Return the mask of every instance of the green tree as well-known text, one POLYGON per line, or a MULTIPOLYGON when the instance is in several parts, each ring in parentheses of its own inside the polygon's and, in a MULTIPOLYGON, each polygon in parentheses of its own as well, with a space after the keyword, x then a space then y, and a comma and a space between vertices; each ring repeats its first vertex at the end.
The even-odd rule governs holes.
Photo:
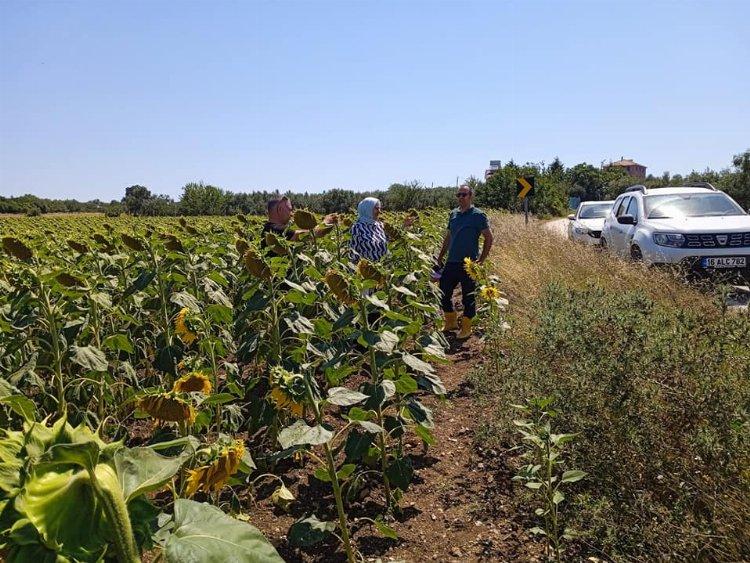
POLYGON ((138 185, 133 185, 125 189, 125 196, 122 201, 123 204, 128 213, 134 216, 142 215, 144 205, 152 196, 150 190, 144 186, 138 185))
POLYGON ((732 162, 735 169, 727 175, 726 185, 723 186, 732 197, 746 210, 750 210, 750 148, 742 153, 734 156, 732 162))
POLYGON ((180 210, 185 215, 223 215, 227 214, 230 206, 231 198, 229 193, 217 187, 201 183, 188 183, 183 188, 183 192, 180 202, 180 210))

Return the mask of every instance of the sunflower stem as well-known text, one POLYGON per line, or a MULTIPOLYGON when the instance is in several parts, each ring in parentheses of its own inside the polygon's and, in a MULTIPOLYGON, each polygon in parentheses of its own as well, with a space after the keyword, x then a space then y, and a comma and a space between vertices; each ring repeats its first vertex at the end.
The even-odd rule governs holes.
MULTIPOLYGON (((352 548, 348 529, 347 516, 344 508, 341 488, 336 470, 335 460, 329 443, 322 444, 326 455, 327 469, 331 482, 335 499, 341 532, 341 537, 347 557, 348 563, 355 563, 354 552, 352 548)), ((312 404, 316 420, 318 425, 322 425, 322 416, 319 405, 315 398, 307 375, 305 377, 305 384, 309 402, 312 404)))
POLYGON ((53 363, 54 380, 57 393, 57 414, 61 417, 65 415, 67 411, 67 406, 64 394, 64 387, 62 371, 62 355, 60 347, 59 336, 57 325, 49 296, 49 291, 40 281, 39 284, 45 318, 48 330, 52 341, 53 363))
POLYGON ((97 477, 93 467, 89 472, 92 486, 97 497, 101 503, 111 530, 116 556, 119 563, 137 563, 141 561, 133 534, 132 527, 126 504, 122 494, 121 490, 102 486, 97 477))
MULTIPOLYGON (((389 479, 386 473, 387 465, 386 434, 385 429, 378 434, 378 447, 380 451, 380 460, 384 491, 386 502, 386 511, 390 510, 392 506, 392 494, 389 479)), ((376 387, 381 384, 380 378, 376 362, 376 353, 373 346, 368 345, 370 360, 371 384, 376 387)), ((367 308, 365 300, 360 295, 360 311, 361 321, 366 331, 371 330, 367 316, 367 308)), ((376 409, 377 424, 384 429, 383 421, 382 404, 378 401, 376 409)))

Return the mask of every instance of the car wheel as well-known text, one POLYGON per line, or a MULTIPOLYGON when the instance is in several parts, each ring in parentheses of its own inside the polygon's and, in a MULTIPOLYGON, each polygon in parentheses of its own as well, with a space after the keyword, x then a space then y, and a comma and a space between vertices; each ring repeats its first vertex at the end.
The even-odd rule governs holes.
POLYGON ((643 257, 641 249, 636 245, 631 246, 631 259, 636 262, 639 262, 643 260, 643 257))

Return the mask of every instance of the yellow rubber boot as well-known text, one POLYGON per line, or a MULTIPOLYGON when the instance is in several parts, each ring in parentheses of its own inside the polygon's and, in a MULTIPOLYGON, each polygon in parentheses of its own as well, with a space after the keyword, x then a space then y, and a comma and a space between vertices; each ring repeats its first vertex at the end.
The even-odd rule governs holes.
POLYGON ((453 331, 458 329, 457 314, 456 312, 448 312, 444 313, 444 325, 443 332, 448 332, 453 331))
POLYGON ((471 336, 472 330, 472 319, 463 316, 461 319, 461 330, 457 335, 457 339, 467 339, 471 336))

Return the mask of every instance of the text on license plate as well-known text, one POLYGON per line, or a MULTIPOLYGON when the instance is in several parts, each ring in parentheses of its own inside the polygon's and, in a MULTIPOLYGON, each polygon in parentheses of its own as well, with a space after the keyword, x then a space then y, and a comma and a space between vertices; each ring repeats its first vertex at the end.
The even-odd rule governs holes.
POLYGON ((701 266, 704 268, 743 268, 747 266, 747 257, 707 257, 701 259, 701 266))

